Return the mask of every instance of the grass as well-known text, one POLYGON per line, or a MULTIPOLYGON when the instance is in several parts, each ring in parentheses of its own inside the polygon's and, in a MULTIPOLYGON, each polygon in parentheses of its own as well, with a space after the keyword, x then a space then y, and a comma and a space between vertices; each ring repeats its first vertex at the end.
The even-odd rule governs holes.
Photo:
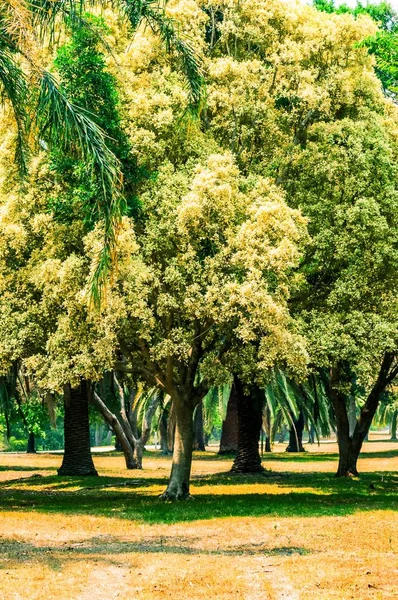
POLYGON ((398 472, 398 453, 396 445, 384 443, 366 445, 359 469, 364 473, 359 479, 337 480, 333 476, 336 466, 336 455, 328 445, 325 452, 308 452, 304 455, 273 453, 263 461, 269 471, 262 475, 230 475, 231 460, 210 452, 197 454, 194 461, 192 491, 195 499, 186 503, 166 504, 157 498, 166 485, 171 460, 149 452, 144 458, 144 470, 126 472, 121 455, 95 455, 95 463, 101 478, 60 478, 55 474, 62 458, 58 455, 0 455, 0 600, 52 598, 59 600, 131 598, 143 600, 177 599, 242 600, 300 600, 311 596, 320 600, 357 600, 396 599, 398 595, 398 472))

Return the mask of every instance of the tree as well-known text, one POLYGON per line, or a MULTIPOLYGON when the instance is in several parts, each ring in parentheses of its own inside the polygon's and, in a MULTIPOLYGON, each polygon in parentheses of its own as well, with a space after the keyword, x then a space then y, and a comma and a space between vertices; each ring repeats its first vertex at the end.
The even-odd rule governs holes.
POLYGON ((367 2, 364 6, 359 0, 354 8, 346 4, 336 7, 333 0, 314 0, 314 5, 318 10, 326 12, 330 14, 334 12, 338 14, 348 13, 356 17, 367 15, 378 24, 378 31, 373 35, 363 40, 362 45, 368 49, 370 54, 375 55, 376 65, 376 72, 383 86, 385 93, 396 100, 398 89, 398 72, 397 68, 398 50, 398 15, 389 2, 382 2, 375 4, 367 2))
POLYGON ((65 384, 64 397, 65 419, 64 417, 65 446, 62 465, 58 470, 58 474, 62 476, 94 476, 98 475, 93 463, 90 445, 89 415, 88 410, 88 398, 91 391, 90 385, 86 380, 82 380, 78 386, 73 387, 69 384, 65 384))
POLYGON ((236 456, 230 472, 237 473, 252 473, 265 471, 261 464, 261 458, 259 452, 259 444, 260 434, 262 427, 262 419, 264 400, 264 391, 257 385, 253 385, 246 389, 243 383, 235 376, 234 381, 235 393, 237 397, 238 427, 238 443, 236 456))
POLYGON ((188 496, 193 437, 193 411, 217 379, 227 377, 233 365, 238 365, 251 376, 257 370, 264 371, 277 360, 288 360, 293 365, 303 364, 305 360, 300 340, 290 329, 291 323, 285 307, 290 268, 294 265, 297 255, 295 244, 300 238, 303 224, 298 213, 289 211, 272 183, 259 178, 252 181, 242 179, 230 154, 211 156, 195 169, 176 172, 166 164, 158 178, 141 197, 145 208, 145 232, 136 237, 138 245, 136 254, 125 253, 120 259, 119 283, 115 292, 113 313, 119 306, 119 343, 131 370, 135 370, 151 385, 158 385, 171 396, 176 417, 176 427, 172 473, 164 498, 183 498, 188 496), (248 342, 258 337, 262 331, 257 348, 248 342))
POLYGON ((222 427, 220 443, 219 454, 228 454, 237 452, 238 444, 238 402, 236 390, 233 386, 231 387, 225 418, 222 423, 222 427))
POLYGON ((331 369, 330 396, 336 417, 340 456, 338 475, 357 474, 357 460, 362 443, 367 433, 383 392, 393 381, 397 373, 396 357, 397 341, 395 260, 397 256, 398 224, 396 219, 397 177, 395 158, 397 146, 384 121, 374 114, 365 113, 361 120, 344 119, 334 124, 313 126, 306 148, 298 150, 290 165, 285 184, 293 206, 297 203, 310 218, 310 231, 312 241, 303 264, 307 284, 295 300, 298 313, 305 323, 308 338, 313 349, 313 360, 319 367, 331 369), (365 402, 361 409, 351 437, 347 409, 354 375, 364 388, 365 402))

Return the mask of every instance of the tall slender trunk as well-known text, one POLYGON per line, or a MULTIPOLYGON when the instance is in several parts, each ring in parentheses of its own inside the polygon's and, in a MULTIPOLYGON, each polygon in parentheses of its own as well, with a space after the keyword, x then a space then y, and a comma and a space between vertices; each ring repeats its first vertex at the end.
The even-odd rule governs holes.
POLYGON ((33 432, 29 432, 28 438, 27 449, 27 453, 36 453, 35 442, 35 435, 33 432))
POLYGON ((204 427, 203 418, 203 405, 201 401, 197 406, 194 413, 194 443, 193 448, 194 450, 205 451, 204 427))
POLYGON ((299 415, 297 419, 293 419, 293 423, 290 429, 289 434, 289 444, 287 448, 286 447, 286 452, 305 452, 302 442, 304 427, 304 415, 301 409, 299 415))
POLYGON ((315 442, 315 428, 313 424, 312 423, 309 425, 308 432, 308 443, 310 444, 314 444, 315 442))
POLYGON ((237 473, 258 472, 265 471, 261 464, 261 459, 259 451, 259 443, 262 421, 263 396, 257 386, 252 386, 250 392, 246 393, 242 383, 236 376, 234 379, 234 386, 236 390, 238 410, 238 445, 237 454, 234 462, 231 471, 237 473))
POLYGON ((123 452, 127 469, 134 469, 138 467, 134 455, 134 451, 126 435, 122 426, 116 416, 108 408, 97 393, 95 391, 91 397, 91 401, 99 411, 107 424, 111 427, 115 434, 116 438, 120 445, 121 450, 123 452))
POLYGON ((265 443, 265 452, 272 452, 271 443, 272 426, 271 417, 271 411, 268 403, 266 403, 263 410, 263 430, 266 434, 265 443))
POLYGON ((90 437, 88 405, 89 385, 86 380, 82 380, 80 385, 76 388, 72 388, 68 383, 64 389, 64 405, 65 409, 64 426, 65 441, 63 461, 61 466, 57 473, 62 476, 66 475, 75 476, 98 475, 93 463, 90 445, 90 437))
POLYGON ((193 439, 193 418, 194 404, 190 399, 186 398, 173 399, 173 410, 175 417, 175 429, 173 458, 171 474, 167 488, 161 497, 165 500, 183 500, 189 498, 191 463, 192 465, 193 439))
POLYGON ((339 451, 339 462, 336 477, 358 476, 357 465, 357 458, 355 456, 352 437, 350 437, 350 425, 348 416, 346 395, 338 388, 341 383, 341 370, 337 367, 331 370, 331 383, 330 396, 336 419, 337 439, 339 451))
POLYGON ((163 411, 159 423, 159 428, 160 446, 162 455, 167 455, 171 454, 168 445, 168 437, 167 433, 168 427, 167 420, 167 416, 165 411, 163 411))
POLYGON ((391 423, 391 435, 390 440, 392 441, 396 441, 397 439, 397 424, 398 410, 395 410, 393 413, 391 423))
POLYGON ((169 452, 172 453, 174 448, 175 433, 176 421, 176 417, 174 405, 172 404, 170 408, 168 417, 167 426, 167 441, 169 452))
POLYGON ((225 420, 223 422, 220 443, 219 454, 228 454, 232 453, 236 454, 238 447, 238 402, 236 390, 234 386, 232 386, 230 397, 228 402, 225 420))

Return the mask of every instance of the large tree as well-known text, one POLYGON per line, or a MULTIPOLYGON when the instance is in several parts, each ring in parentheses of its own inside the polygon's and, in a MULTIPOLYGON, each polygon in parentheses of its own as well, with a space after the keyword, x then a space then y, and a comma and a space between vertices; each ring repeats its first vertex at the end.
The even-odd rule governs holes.
POLYGON ((119 261, 119 278, 109 310, 118 317, 117 325, 120 347, 132 371, 152 385, 158 385, 171 396, 176 419, 172 473, 164 498, 184 498, 188 496, 193 437, 193 411, 213 384, 225 380, 234 368, 239 369, 242 378, 249 381, 264 374, 275 362, 287 360, 293 367, 302 367, 305 357, 300 338, 296 336, 287 309, 290 272, 298 257, 296 244, 301 240, 303 224, 299 213, 288 208, 274 185, 268 180, 241 176, 229 153, 212 155, 196 168, 190 165, 176 173, 171 165, 165 164, 158 177, 141 196, 145 214, 143 231, 136 235, 137 252, 123 251, 119 261))

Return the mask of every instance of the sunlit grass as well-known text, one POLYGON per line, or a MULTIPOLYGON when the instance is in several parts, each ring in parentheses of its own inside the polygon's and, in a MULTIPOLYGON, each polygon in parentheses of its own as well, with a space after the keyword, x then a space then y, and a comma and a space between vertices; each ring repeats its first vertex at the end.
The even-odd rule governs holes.
POLYGON ((266 474, 239 476, 230 474, 231 459, 218 457, 210 452, 196 456, 193 469, 192 493, 195 499, 186 503, 165 504, 158 497, 165 487, 171 460, 149 452, 144 458, 144 471, 125 471, 121 455, 97 455, 94 459, 100 478, 60 478, 55 474, 62 458, 58 455, 0 455, 0 600, 52 598, 58 600, 131 597, 145 600, 184 599, 234 600, 239 599, 301 600, 309 596, 322 600, 369 600, 397 598, 398 531, 397 504, 398 465, 397 446, 374 444, 374 459, 368 448, 360 464, 363 475, 358 479, 338 480, 333 477, 337 458, 333 452, 306 454, 304 459, 280 453, 265 458, 266 474))

